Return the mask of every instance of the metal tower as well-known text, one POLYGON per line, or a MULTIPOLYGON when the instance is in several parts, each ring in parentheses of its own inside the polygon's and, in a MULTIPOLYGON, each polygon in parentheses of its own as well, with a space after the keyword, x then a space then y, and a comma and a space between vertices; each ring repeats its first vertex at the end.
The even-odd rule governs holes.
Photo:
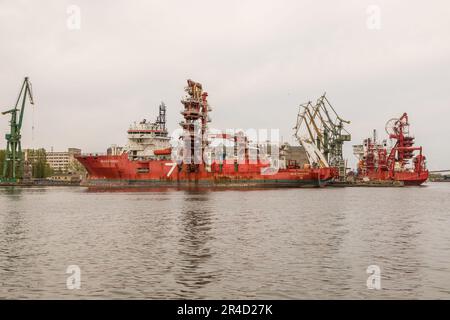
POLYGON ((161 102, 160 106, 159 107, 159 114, 157 118, 156 122, 161 130, 166 131, 166 106, 164 102, 161 102))
POLYGON ((31 84, 27 76, 25 77, 16 103, 13 109, 2 112, 2 115, 11 114, 10 127, 10 133, 6 134, 5 137, 7 141, 7 145, 2 175, 2 180, 14 182, 22 178, 23 154, 21 146, 21 130, 27 97, 29 98, 31 104, 34 104, 31 84))
POLYGON ((184 106, 184 110, 180 112, 184 116, 184 121, 180 123, 184 131, 184 153, 185 151, 184 159, 187 172, 198 172, 199 166, 201 162, 204 151, 207 146, 208 142, 206 138, 207 128, 207 124, 209 121, 208 113, 211 109, 207 101, 208 93, 204 92, 201 84, 189 79, 187 82, 189 86, 185 87, 186 97, 181 101, 184 106))

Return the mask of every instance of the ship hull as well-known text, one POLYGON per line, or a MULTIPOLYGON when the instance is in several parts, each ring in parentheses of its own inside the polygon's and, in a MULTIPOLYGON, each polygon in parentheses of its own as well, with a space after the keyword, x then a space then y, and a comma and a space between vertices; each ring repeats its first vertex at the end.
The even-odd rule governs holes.
POLYGON ((395 172, 392 178, 387 171, 382 171, 384 172, 375 173, 362 176, 359 176, 360 179, 368 178, 371 181, 380 181, 378 182, 387 181, 397 181, 401 183, 406 186, 417 186, 421 185, 428 180, 429 175, 429 171, 415 172, 406 171, 400 172, 395 172))
POLYGON ((214 164, 208 168, 200 164, 196 172, 188 172, 186 168, 168 160, 131 161, 126 154, 118 156, 77 156, 78 161, 86 168, 88 175, 82 185, 94 187, 192 187, 259 188, 320 187, 326 185, 334 176, 334 169, 330 168, 312 169, 287 169, 275 171, 270 174, 262 174, 261 172, 267 169, 267 165, 253 164, 214 164))

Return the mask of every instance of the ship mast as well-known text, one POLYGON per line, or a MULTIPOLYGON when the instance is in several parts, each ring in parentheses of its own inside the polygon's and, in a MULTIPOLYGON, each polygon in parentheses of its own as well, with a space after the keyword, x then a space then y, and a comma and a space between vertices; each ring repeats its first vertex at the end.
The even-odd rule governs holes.
POLYGON ((165 132, 166 130, 166 106, 164 102, 161 102, 160 106, 159 107, 159 114, 157 118, 156 123, 159 127, 159 129, 165 132))
POLYGON ((187 81, 188 85, 185 89, 187 95, 181 102, 184 106, 184 110, 180 112, 184 116, 184 121, 180 123, 184 131, 184 153, 183 158, 184 166, 187 172, 199 172, 199 164, 201 163, 204 151, 208 144, 206 135, 207 131, 207 122, 209 122, 208 113, 210 109, 207 99, 208 95, 206 92, 203 92, 202 85, 189 79, 187 81), (201 147, 201 153, 199 154, 199 144, 201 147), (198 128, 200 121, 200 135, 198 128))

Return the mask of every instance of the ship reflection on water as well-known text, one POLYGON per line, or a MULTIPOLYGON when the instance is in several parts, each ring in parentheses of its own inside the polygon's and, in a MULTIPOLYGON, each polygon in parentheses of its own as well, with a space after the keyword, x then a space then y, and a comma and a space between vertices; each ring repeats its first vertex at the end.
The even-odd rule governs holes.
POLYGON ((180 231, 180 237, 178 243, 178 252, 177 265, 175 269, 175 281, 184 287, 180 291, 180 295, 187 298, 191 296, 198 290, 211 283, 221 275, 215 270, 209 270, 206 265, 213 257, 214 253, 212 247, 212 242, 214 241, 213 228, 213 219, 211 211, 209 207, 209 192, 197 190, 185 190, 185 197, 182 205, 180 231))
POLYGON ((165 187, 152 187, 148 188, 142 187, 116 187, 112 188, 104 187, 88 187, 87 189, 86 187, 86 192, 93 193, 145 193, 149 192, 160 193, 172 191, 180 191, 181 189, 165 187))
POLYGON ((194 295, 201 296, 200 292, 207 285, 212 283, 222 276, 219 268, 215 268, 211 269, 211 265, 214 265, 214 229, 213 212, 211 211, 210 196, 212 191, 207 188, 195 187, 184 187, 180 188, 172 187, 153 187, 149 188, 141 187, 124 187, 106 188, 92 187, 85 190, 89 193, 96 193, 153 194, 166 195, 175 193, 180 194, 180 211, 177 221, 178 239, 174 245, 177 249, 176 254, 167 270, 173 274, 174 281, 181 287, 175 296, 182 298, 188 298, 194 295))
MULTIPOLYGON (((190 186, 180 186, 158 187, 126 187, 128 186, 120 187, 102 187, 96 186, 92 187, 86 187, 85 191, 89 193, 160 193, 181 192, 185 192, 186 195, 207 194, 215 192, 229 191, 240 192, 264 191, 269 192, 272 190, 280 190, 280 188, 272 187, 259 187, 255 186, 247 187, 237 187, 215 186, 211 187, 201 186, 197 186, 194 185, 190 186)), ((291 187, 288 189, 300 189, 297 187, 291 187)), ((189 198, 185 201, 191 201, 189 198)))

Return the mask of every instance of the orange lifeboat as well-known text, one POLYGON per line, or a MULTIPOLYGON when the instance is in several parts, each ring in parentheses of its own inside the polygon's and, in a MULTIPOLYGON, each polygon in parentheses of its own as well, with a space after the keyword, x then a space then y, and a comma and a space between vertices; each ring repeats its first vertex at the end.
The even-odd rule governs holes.
POLYGON ((156 155, 170 155, 171 153, 171 148, 165 148, 167 149, 163 149, 155 150, 154 153, 156 155))

